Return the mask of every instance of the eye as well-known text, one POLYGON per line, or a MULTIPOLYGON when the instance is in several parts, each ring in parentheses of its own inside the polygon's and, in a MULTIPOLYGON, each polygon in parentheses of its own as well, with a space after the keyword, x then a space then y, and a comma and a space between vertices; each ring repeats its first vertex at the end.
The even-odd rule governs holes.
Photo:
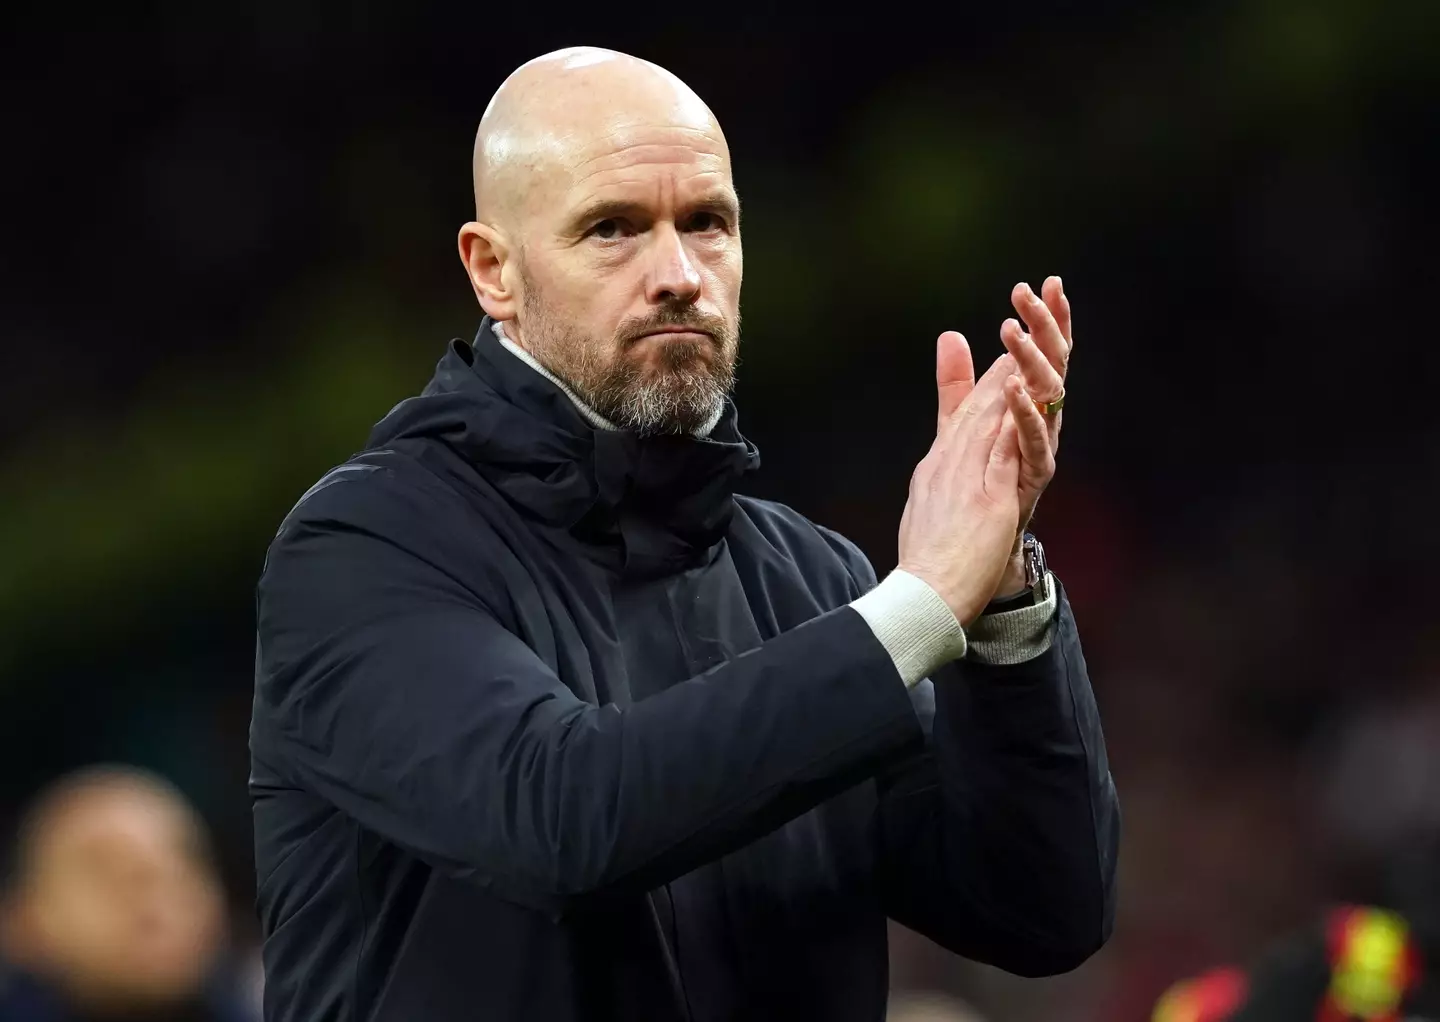
POLYGON ((719 215, 712 212, 700 212, 693 215, 687 223, 687 230, 702 233, 715 230, 724 230, 726 221, 719 215))
POLYGON ((620 239, 630 232, 630 225, 619 218, 607 218, 596 223, 590 230, 590 234, 598 239, 607 241, 620 239))

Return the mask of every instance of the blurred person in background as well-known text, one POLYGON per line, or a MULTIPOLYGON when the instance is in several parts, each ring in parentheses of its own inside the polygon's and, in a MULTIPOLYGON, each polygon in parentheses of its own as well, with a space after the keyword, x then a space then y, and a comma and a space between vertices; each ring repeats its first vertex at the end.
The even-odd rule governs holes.
MULTIPOLYGON (((1119 809, 1070 604, 1024 525, 1052 474, 1070 343, 1070 308, 1059 278, 1013 289, 1003 355, 978 380, 965 338, 948 331, 937 341, 937 439, 917 470, 899 530, 899 568, 881 583, 856 545, 777 504, 735 495, 759 457, 739 432, 730 391, 739 333, 740 228, 726 141, 707 106, 669 71, 613 52, 583 48, 532 60, 504 83, 483 116, 475 147, 476 220, 460 229, 460 250, 485 316, 474 343, 453 342, 429 385, 378 424, 368 450, 317 482, 280 525, 258 587, 258 644, 251 749, 259 910, 265 935, 266 1015, 273 1022, 643 1019, 649 1022, 787 1019, 880 1020, 887 1001, 887 914, 959 953, 1029 977, 1072 970, 1103 945, 1111 929, 1119 809)), ((877 282, 874 328, 883 335, 892 282, 877 282)), ((845 437, 815 455, 844 461, 845 437)))
POLYGON ((224 936, 223 896, 201 820, 176 789, 158 777, 129 767, 103 766, 68 775, 40 794, 20 822, 0 920, 0 1019, 4 1022, 244 1022, 251 1017, 217 974, 224 936))
POLYGON ((983 1018, 971 1007, 949 996, 937 993, 912 991, 894 994, 891 998, 885 1018, 886 1022, 986 1022, 983 1018))
POLYGON ((1221 966, 1197 976, 1178 981, 1165 991, 1156 1004, 1151 1022, 1230 1022, 1234 1013, 1245 999, 1248 987, 1248 978, 1243 969, 1232 966, 1221 966))
POLYGON ((1417 925, 1400 913, 1372 906, 1338 906, 1318 924, 1279 943, 1250 971, 1244 1003, 1223 1022, 1440 1022, 1440 946, 1428 921, 1417 925))
POLYGON ((1412 832, 1408 846, 1396 850, 1384 866, 1376 904, 1335 906, 1313 925, 1278 942, 1251 970, 1247 1000, 1228 1022, 1440 1022, 1440 836, 1412 832))
POLYGON ((1157 1003, 1152 1022, 1440 1022, 1440 842, 1417 837, 1413 845, 1395 857, 1385 869, 1385 895, 1381 905, 1338 905, 1310 926, 1276 941, 1248 970, 1229 965, 1174 984, 1157 1003))
POLYGON ((1337 885, 1346 899, 1305 927, 1272 943, 1264 954, 1246 970, 1225 969, 1177 985, 1157 1006, 1155 1022, 1412 1022, 1440 1022, 1440 691, 1434 686, 1434 650, 1422 640, 1419 662, 1381 699, 1374 699, 1343 715, 1316 739, 1312 752, 1320 785, 1325 853, 1335 859, 1344 878, 1337 885), (1217 977, 1239 977, 1238 987, 1217 977))

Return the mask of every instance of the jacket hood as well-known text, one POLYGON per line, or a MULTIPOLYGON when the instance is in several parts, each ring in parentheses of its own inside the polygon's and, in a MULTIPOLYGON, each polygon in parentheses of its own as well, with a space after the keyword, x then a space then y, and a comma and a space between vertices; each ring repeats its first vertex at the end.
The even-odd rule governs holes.
POLYGON ((484 318, 473 345, 453 339, 422 394, 399 403, 372 431, 369 447, 383 447, 405 439, 430 438, 448 445, 529 518, 570 531, 589 545, 612 547, 617 541, 626 575, 664 573, 697 561, 723 537, 733 512, 736 484, 759 466, 759 452, 738 432, 736 407, 729 397, 719 422, 708 437, 662 435, 643 437, 627 432, 595 429, 559 387, 505 350, 494 336, 490 317, 484 318))

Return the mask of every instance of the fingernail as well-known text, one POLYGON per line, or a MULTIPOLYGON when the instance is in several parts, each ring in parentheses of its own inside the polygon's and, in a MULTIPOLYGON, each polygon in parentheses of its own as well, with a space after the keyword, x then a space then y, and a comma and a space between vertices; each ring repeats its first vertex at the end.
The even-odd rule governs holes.
POLYGON ((1063 280, 1058 274, 1055 278, 1057 283, 1057 287, 1060 291, 1062 295, 1064 290, 1063 280))

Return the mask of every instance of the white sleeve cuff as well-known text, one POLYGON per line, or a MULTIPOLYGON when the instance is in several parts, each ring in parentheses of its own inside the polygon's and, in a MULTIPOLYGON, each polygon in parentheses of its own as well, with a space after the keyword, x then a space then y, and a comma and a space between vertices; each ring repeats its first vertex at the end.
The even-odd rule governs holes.
POLYGON ((1031 606, 995 614, 983 614, 970 626, 969 649, 971 659, 985 664, 1014 665, 1038 657, 1049 649, 1053 640, 1052 623, 1058 608, 1058 588, 1052 574, 1047 573, 1043 583, 1043 600, 1031 606))
POLYGON ((923 580, 905 571, 896 569, 870 591, 850 604, 866 621, 890 656, 907 687, 912 687, 942 665, 965 656, 967 645, 965 632, 945 601, 923 580))

